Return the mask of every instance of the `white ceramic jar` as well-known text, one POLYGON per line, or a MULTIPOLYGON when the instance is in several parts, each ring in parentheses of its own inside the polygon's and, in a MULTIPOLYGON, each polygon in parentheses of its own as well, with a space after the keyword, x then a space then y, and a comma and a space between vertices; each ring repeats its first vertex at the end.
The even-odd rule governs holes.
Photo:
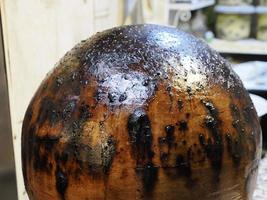
POLYGON ((267 38, 267 6, 259 6, 256 8, 257 16, 257 25, 256 38, 259 40, 265 40, 266 42, 267 38))
POLYGON ((217 37, 222 39, 229 40, 238 40, 247 38, 250 36, 251 28, 251 18, 252 20, 251 14, 255 12, 255 10, 253 6, 217 6, 216 5, 215 10, 217 12, 216 29, 216 33, 217 37))

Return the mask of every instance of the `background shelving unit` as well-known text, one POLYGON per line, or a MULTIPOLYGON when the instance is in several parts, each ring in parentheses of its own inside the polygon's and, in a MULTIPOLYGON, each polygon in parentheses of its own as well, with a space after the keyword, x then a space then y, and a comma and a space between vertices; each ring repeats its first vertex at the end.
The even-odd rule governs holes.
MULTIPOLYGON (((214 5, 215 4, 215 0, 198 0, 184 1, 178 2, 170 0, 166 0, 165 11, 165 23, 169 25, 170 13, 172 11, 180 12, 182 14, 180 15, 185 15, 189 16, 188 19, 189 20, 191 16, 191 11, 197 10, 214 5)), ((171 24, 174 25, 176 24, 171 24)))
MULTIPOLYGON (((257 55, 267 55, 267 41, 258 40, 254 38, 250 38, 233 41, 224 39, 214 38, 209 43, 210 46, 216 50, 221 53, 234 54, 238 54, 257 55)), ((248 5, 232 6, 216 5, 218 6, 215 6, 215 13, 216 11, 216 7, 221 7, 220 11, 217 10, 217 13, 240 14, 257 15, 262 14, 260 13, 267 14, 267 6, 260 6, 250 5, 254 10, 251 14, 248 8, 248 5), (222 7, 224 11, 225 9, 225 13, 222 11, 222 7), (233 11, 233 7, 234 9, 236 11, 233 11)), ((254 20, 250 23, 254 24, 254 20)))
POLYGON ((191 3, 181 2, 182 3, 177 3, 168 1, 167 6, 169 10, 177 10, 186 11, 190 10, 191 11, 201 9, 215 4, 215 0, 200 0, 196 1, 191 1, 191 3))
POLYGON ((209 45, 216 50, 221 53, 238 54, 242 54, 261 55, 267 55, 267 41, 261 41, 254 39, 248 39, 235 41, 231 41, 220 39, 213 39, 210 43, 209 41, 209 45))

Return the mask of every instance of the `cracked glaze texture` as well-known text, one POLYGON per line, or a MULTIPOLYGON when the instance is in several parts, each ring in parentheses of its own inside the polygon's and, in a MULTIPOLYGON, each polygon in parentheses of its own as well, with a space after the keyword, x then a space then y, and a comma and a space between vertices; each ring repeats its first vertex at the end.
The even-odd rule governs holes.
POLYGON ((154 25, 135 25, 115 28, 99 33, 77 45, 58 62, 55 68, 44 80, 30 103, 23 122, 22 139, 22 150, 23 172, 27 192, 31 200, 64 199, 94 199, 148 199, 171 200, 182 199, 186 200, 201 199, 251 199, 261 151, 261 132, 257 116, 253 104, 239 79, 226 61, 204 43, 190 35, 176 29, 154 25))

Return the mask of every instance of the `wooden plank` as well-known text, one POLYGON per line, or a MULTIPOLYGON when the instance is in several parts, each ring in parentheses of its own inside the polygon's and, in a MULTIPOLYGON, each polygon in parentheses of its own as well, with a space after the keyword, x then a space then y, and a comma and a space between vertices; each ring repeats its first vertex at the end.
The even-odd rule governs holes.
MULTIPOLYGON (((26 108, 29 102, 41 81, 45 77, 46 73, 52 69, 54 64, 64 55, 66 51, 71 49, 77 43, 81 40, 87 38, 97 30, 101 30, 111 26, 115 26, 118 21, 116 13, 119 13, 117 9, 108 15, 109 23, 95 27, 94 20, 94 9, 93 0, 23 0, 17 0, 13 1, 7 0, 0 1, 4 39, 7 72, 8 86, 10 101, 10 107, 13 137, 14 151, 15 155, 17 179, 18 191, 18 196, 20 200, 24 199, 28 199, 24 187, 21 166, 21 150, 20 146, 21 139, 20 135, 22 122, 26 108)), ((107 1, 115 7, 118 0, 102 1, 103 7, 107 1)))

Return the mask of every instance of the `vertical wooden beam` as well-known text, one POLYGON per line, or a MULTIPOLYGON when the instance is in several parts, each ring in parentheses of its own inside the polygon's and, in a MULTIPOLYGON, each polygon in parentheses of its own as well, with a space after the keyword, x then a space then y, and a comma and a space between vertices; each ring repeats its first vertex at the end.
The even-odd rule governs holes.
POLYGON ((5 65, 4 48, 1 21, 1 16, 0 18, 0 141, 2 141, 0 148, 0 161, 1 165, 0 168, 0 174, 12 169, 13 171, 14 165, 13 153, 12 142, 10 115, 9 107, 8 90, 7 84, 6 69, 5 65))

